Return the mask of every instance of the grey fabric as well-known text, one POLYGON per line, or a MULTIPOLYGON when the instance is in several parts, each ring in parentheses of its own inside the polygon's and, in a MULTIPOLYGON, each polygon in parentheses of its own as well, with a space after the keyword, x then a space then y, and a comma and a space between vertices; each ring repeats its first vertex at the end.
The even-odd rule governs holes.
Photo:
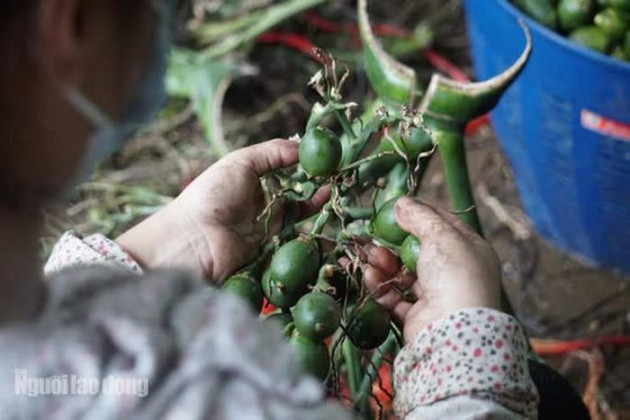
POLYGON ((323 390, 318 382, 301 374, 293 355, 277 329, 256 319, 240 301, 220 293, 185 273, 170 271, 155 272, 141 276, 109 266, 83 266, 60 271, 50 277, 48 301, 40 317, 34 323, 9 326, 0 331, 0 419, 140 418, 145 419, 346 419, 351 417, 340 405, 326 402, 323 390), (101 392, 94 395, 16 395, 16 369, 32 378, 48 378, 55 375, 100 378, 148 378, 148 394, 144 397, 136 395, 113 395, 101 392))

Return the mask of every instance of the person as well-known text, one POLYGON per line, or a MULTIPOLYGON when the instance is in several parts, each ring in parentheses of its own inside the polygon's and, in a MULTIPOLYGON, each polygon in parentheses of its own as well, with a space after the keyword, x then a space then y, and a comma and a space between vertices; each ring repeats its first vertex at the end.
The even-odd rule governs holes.
MULTIPOLYGON (((42 276, 38 250, 43 205, 61 198, 93 171, 98 163, 120 147, 135 130, 152 119, 165 98, 163 82, 170 21, 176 0, 4 0, 0 6, 0 49, 4 63, 0 80, 0 115, 3 140, 0 144, 0 322, 0 403, 3 418, 94 418, 343 419, 352 417, 341 405, 327 400, 321 384, 303 373, 278 329, 258 321, 243 303, 215 289, 229 274, 257 256, 264 231, 255 218, 265 205, 259 177, 298 162, 298 143, 287 140, 273 140, 233 152, 207 169, 172 203, 113 241, 99 234, 86 237, 68 231, 55 247, 42 276), (105 389, 105 379, 117 384, 105 389)), ((400 198, 395 213, 400 226, 423 242, 417 276, 401 275, 396 258, 384 248, 368 247, 365 281, 402 326, 406 344, 395 363, 395 409, 399 419, 464 418, 537 418, 538 393, 528 370, 526 337, 515 319, 499 311, 500 264, 491 247, 455 217, 433 206, 400 198), (395 277, 419 299, 414 304, 402 300, 387 285, 395 277)), ((327 198, 323 190, 301 209, 305 215, 319 208, 327 198)))

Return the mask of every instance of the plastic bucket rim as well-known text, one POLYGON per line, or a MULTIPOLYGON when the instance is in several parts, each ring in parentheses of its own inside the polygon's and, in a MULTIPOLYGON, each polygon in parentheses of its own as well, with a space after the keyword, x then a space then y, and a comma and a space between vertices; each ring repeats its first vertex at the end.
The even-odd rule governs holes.
POLYGON ((515 6, 508 0, 494 0, 508 13, 512 14, 515 18, 519 18, 523 19, 531 30, 538 32, 541 36, 545 37, 558 44, 578 54, 583 55, 608 66, 613 66, 625 71, 630 71, 630 62, 625 62, 596 51, 591 50, 572 41, 566 37, 544 26, 525 14, 515 6))

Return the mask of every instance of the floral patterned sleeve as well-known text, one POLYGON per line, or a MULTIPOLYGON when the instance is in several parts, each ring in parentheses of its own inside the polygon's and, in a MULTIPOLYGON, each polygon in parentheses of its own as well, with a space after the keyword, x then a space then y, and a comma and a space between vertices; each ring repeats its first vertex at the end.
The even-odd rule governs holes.
POLYGON ((415 337, 396 358, 394 380, 396 392, 395 409, 399 419, 413 420, 417 419, 462 418, 536 419, 537 413, 538 393, 528 371, 526 338, 520 326, 513 317, 488 308, 468 308, 430 324, 415 337))
POLYGON ((123 267, 138 273, 142 273, 143 271, 139 264, 125 251, 116 243, 101 234, 96 234, 83 238, 72 230, 64 234, 56 244, 44 268, 45 273, 49 274, 71 266, 91 264, 111 264, 123 267))

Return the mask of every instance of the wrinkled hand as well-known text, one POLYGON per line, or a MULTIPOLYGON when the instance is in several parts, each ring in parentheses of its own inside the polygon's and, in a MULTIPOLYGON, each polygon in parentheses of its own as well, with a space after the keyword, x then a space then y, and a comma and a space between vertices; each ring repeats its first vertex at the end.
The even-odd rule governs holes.
POLYGON ((404 326, 403 333, 406 343, 431 322, 468 307, 479 307, 500 308, 500 266, 498 258, 489 244, 457 217, 443 210, 424 204, 418 204, 407 198, 401 198, 396 205, 396 220, 403 229, 419 238, 421 242, 421 250, 417 265, 417 277, 406 271, 401 271, 396 257, 384 248, 374 247, 367 249, 369 267, 365 270, 364 281, 368 288, 374 291, 378 301, 389 309, 395 318, 404 326), (415 303, 407 302, 393 286, 405 290, 410 290, 417 299, 415 303))
MULTIPOLYGON (((241 149, 231 153, 213 165, 197 178, 168 206, 118 238, 117 242, 145 267, 179 267, 191 270, 218 284, 235 271, 254 259, 259 251, 265 233, 263 221, 256 220, 266 206, 260 178, 279 169, 291 166, 298 162, 298 143, 290 140, 274 140, 241 149)), ((305 216, 319 208, 327 199, 327 192, 321 189, 311 201, 303 204, 300 213, 305 216)), ((273 218, 270 225, 272 234, 279 230, 283 214, 281 202, 272 212, 273 218)))

